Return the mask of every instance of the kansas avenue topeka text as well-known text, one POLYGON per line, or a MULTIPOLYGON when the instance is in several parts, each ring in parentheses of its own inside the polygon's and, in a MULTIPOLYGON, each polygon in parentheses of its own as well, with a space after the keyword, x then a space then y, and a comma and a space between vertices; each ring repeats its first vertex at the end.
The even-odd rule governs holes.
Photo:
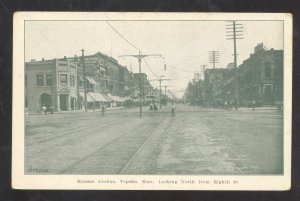
POLYGON ((147 180, 143 179, 139 180, 132 179, 128 180, 124 179, 114 180, 109 179, 103 180, 93 180, 79 179, 78 178, 77 183, 82 183, 82 184, 86 183, 86 184, 90 183, 109 184, 118 184, 116 183, 123 184, 238 184, 238 181, 236 180, 231 181, 229 180, 186 180, 182 179, 178 180, 174 179, 165 179, 151 180, 147 180))

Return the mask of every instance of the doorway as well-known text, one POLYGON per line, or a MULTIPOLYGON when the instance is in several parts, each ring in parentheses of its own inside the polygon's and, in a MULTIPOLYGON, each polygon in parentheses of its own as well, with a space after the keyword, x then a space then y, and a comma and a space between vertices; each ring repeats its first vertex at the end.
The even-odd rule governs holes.
POLYGON ((264 94, 264 103, 267 104, 272 104, 273 100, 272 85, 265 85, 264 94))
POLYGON ((44 104, 48 110, 52 104, 52 99, 50 94, 44 93, 42 94, 41 95, 41 101, 40 99, 41 103, 41 108, 44 104))
POLYGON ((63 111, 67 111, 67 101, 68 95, 66 94, 62 94, 58 95, 60 96, 60 110, 63 111))

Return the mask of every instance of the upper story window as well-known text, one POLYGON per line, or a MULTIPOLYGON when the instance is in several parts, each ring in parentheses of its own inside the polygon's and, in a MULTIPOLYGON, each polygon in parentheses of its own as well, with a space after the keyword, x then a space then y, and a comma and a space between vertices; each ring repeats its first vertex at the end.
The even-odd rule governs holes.
POLYGON ((52 79, 53 81, 52 76, 51 74, 47 74, 46 77, 46 86, 52 86, 52 79))
POLYGON ((60 74, 60 84, 63 85, 67 85, 67 74, 60 74))
POLYGON ((75 86, 75 79, 74 75, 70 75, 70 86, 75 86))
POLYGON ((37 74, 36 76, 37 86, 44 86, 43 74, 37 74))
POLYGON ((265 63, 265 77, 271 77, 271 67, 269 62, 265 63))
POLYGON ((278 64, 274 66, 274 77, 280 77, 282 73, 280 68, 278 64))

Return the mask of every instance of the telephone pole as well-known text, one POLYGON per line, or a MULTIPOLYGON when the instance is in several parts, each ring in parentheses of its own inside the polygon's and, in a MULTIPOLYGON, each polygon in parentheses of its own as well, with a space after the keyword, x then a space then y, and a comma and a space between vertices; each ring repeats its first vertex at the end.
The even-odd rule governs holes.
POLYGON ((212 63, 213 65, 213 69, 215 69, 215 64, 218 63, 219 63, 219 51, 218 51, 212 50, 214 51, 209 51, 209 63, 212 63))
POLYGON ((233 40, 234 52, 234 60, 235 78, 235 109, 239 108, 238 107, 239 101, 239 84, 238 80, 239 74, 238 76, 237 61, 237 55, 236 40, 239 39, 244 39, 242 38, 243 34, 243 24, 237 23, 235 22, 237 21, 228 21, 229 24, 226 25, 226 32, 227 40, 233 40))
POLYGON ((83 76, 84 82, 83 80, 84 84, 84 102, 85 112, 87 112, 87 99, 86 84, 86 72, 85 63, 84 52, 85 50, 83 49, 81 50, 82 54, 82 60, 83 72, 83 76))
POLYGON ((143 58, 150 56, 157 56, 161 57, 163 55, 159 54, 151 54, 145 55, 147 54, 141 54, 141 52, 139 49, 139 54, 137 55, 121 55, 118 57, 134 57, 138 59, 139 67, 139 84, 140 100, 140 117, 142 117, 142 90, 141 75, 141 63, 143 58))
POLYGON ((210 53, 209 58, 209 63, 212 63, 213 65, 213 70, 214 68, 213 73, 213 101, 215 105, 215 91, 216 91, 215 87, 216 89, 215 84, 215 64, 218 63, 219 63, 219 51, 217 51, 214 50, 209 52, 210 53))
POLYGON ((173 86, 168 86, 166 85, 162 87, 166 88, 165 89, 165 98, 167 98, 167 94, 166 91, 167 93, 167 89, 168 87, 172 87, 173 86))
MULTIPOLYGON (((203 82, 205 86, 205 76, 206 65, 201 65, 202 69, 203 77, 203 82)), ((203 94, 203 98, 205 102, 205 87, 204 85, 203 88, 203 93, 202 91, 203 94)))
POLYGON ((163 81, 172 80, 170 79, 163 79, 161 78, 165 76, 160 76, 159 79, 148 80, 151 81, 159 81, 159 88, 160 86, 159 94, 160 110, 161 108, 161 97, 162 91, 161 86, 162 88, 161 83, 163 81))

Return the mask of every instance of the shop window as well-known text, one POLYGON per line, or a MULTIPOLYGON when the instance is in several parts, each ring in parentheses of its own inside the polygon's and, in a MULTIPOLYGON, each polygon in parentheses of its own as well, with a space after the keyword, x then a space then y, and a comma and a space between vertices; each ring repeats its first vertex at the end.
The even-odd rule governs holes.
POLYGON ((280 77, 282 73, 279 71, 281 70, 279 66, 277 65, 275 65, 274 70, 274 76, 276 77, 280 77))
POLYGON ((63 85, 67 85, 67 74, 60 74, 60 84, 63 85))
POLYGON ((265 63, 265 77, 271 77, 271 70, 270 63, 265 63))
POLYGON ((51 74, 47 74, 46 77, 46 86, 52 86, 52 79, 53 81, 52 76, 51 74))
POLYGON ((36 76, 37 86, 43 86, 44 85, 43 82, 43 75, 41 74, 37 74, 36 76))

